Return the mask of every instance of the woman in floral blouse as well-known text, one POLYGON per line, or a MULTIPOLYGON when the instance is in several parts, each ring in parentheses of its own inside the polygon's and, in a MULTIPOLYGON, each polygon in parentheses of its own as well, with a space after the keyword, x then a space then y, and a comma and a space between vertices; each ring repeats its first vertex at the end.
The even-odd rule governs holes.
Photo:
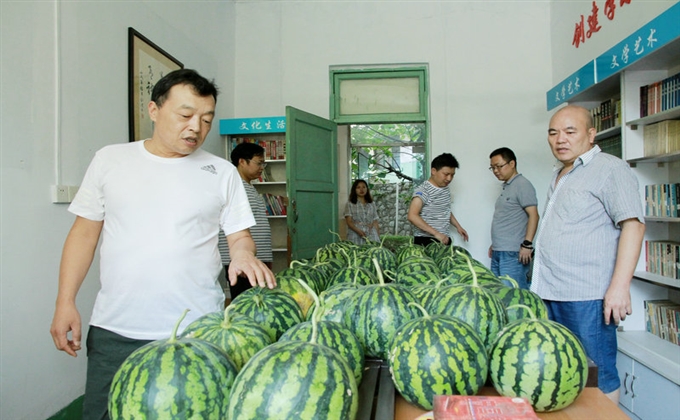
POLYGON ((372 198, 366 180, 357 179, 352 186, 349 199, 346 205, 344 214, 348 227, 348 232, 347 239, 359 245, 366 243, 366 239, 373 241, 379 241, 379 224, 376 206, 372 198))

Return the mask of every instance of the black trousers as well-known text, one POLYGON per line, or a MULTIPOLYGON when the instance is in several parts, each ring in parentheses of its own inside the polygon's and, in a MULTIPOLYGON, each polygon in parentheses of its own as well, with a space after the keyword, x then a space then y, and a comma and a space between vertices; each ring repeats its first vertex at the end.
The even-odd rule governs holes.
POLYGON ((98 327, 90 326, 87 337, 87 370, 85 394, 83 402, 83 420, 108 420, 108 397, 113 378, 118 369, 129 355, 137 349, 153 340, 138 340, 127 338, 107 330, 98 327))

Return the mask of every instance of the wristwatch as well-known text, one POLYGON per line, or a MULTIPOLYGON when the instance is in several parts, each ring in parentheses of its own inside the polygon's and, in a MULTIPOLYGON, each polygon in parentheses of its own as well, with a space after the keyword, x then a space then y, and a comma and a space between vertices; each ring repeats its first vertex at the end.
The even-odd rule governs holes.
POLYGON ((531 249, 533 249, 533 243, 531 241, 525 240, 524 240, 521 245, 522 248, 531 249))

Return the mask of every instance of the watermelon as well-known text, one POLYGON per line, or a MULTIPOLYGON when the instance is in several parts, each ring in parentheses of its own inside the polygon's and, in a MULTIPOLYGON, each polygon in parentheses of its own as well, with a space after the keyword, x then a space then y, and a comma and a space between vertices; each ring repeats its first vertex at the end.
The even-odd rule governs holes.
POLYGON ((343 323, 356 334, 363 346, 367 356, 379 358, 386 360, 390 342, 395 332, 402 324, 417 317, 418 313, 416 309, 408 305, 408 303, 417 302, 417 298, 404 286, 396 284, 386 284, 379 270, 379 284, 368 285, 360 288, 346 301, 343 317, 343 323))
POLYGON ((498 335, 492 346, 489 356, 489 375, 494 386, 500 395, 526 398, 532 405, 536 411, 545 412, 559 410, 573 403, 585 387, 588 374, 588 365, 585 351, 579 340, 570 330, 558 323, 547 319, 538 319, 532 314, 530 319, 521 319, 508 324, 498 335))
POLYGON ((537 318, 548 319, 548 310, 543 300, 535 293, 527 289, 503 287, 495 289, 494 291, 501 301, 505 308, 508 322, 514 321, 523 318, 528 318, 532 315, 526 310, 527 306, 537 318))
POLYGON ((436 297, 432 299, 428 308, 429 312, 435 314, 446 314, 457 318, 467 323, 479 334, 488 350, 497 333, 502 329, 506 322, 505 308, 498 297, 488 290, 481 287, 477 284, 477 276, 468 257, 464 257, 468 259, 468 264, 472 274, 473 281, 471 285, 462 284, 444 287, 436 297))
POLYGON ((396 283, 408 286, 412 286, 420 284, 435 283, 441 279, 441 275, 440 271, 432 259, 428 257, 423 257, 411 256, 407 258, 398 266, 396 276, 396 283))
POLYGON ((212 343, 194 338, 177 338, 177 331, 188 310, 186 310, 176 324, 169 339, 154 341, 139 348, 128 357, 116 372, 110 389, 108 406, 109 416, 113 420, 122 419, 166 418, 171 419, 209 418, 220 419, 226 417, 226 409, 233 383, 237 374, 236 368, 229 358, 222 350, 212 343))
MULTIPOLYGON (((301 323, 291 328, 280 337, 279 341, 293 340, 308 341, 314 338, 314 342, 327 346, 336 351, 345 359, 353 373, 357 384, 361 382, 364 366, 364 354, 362 346, 357 337, 346 327, 342 324, 331 321, 320 321, 321 309, 315 309, 312 315, 312 320, 301 323), (312 337, 315 332, 316 337, 312 337)), ((321 308, 319 297, 315 295, 315 303, 317 308, 321 308)))
POLYGON ((481 338, 465 323, 455 318, 445 315, 430 315, 421 307, 424 316, 408 322, 399 328, 391 342, 388 361, 394 384, 399 393, 409 402, 427 410, 432 410, 434 395, 475 395, 487 380, 488 358, 481 338))
POLYGON ((340 284, 350 284, 359 286, 362 285, 375 284, 378 282, 376 276, 374 276, 372 272, 364 268, 356 266, 350 266, 339 269, 331 278, 328 283, 328 288, 332 288, 340 284))
MULTIPOLYGON (((345 303, 349 297, 353 295, 358 288, 358 286, 348 283, 343 283, 326 290, 319 295, 319 320, 332 321, 342 323, 345 303)), ((308 312, 307 319, 309 322, 317 304, 313 304, 308 312)))
POLYGON ((279 289, 273 289, 254 287, 238 295, 231 303, 234 311, 250 317, 265 329, 269 334, 273 343, 289 328, 303 321, 301 309, 297 302, 287 293, 279 289))
POLYGON ((424 246, 414 244, 410 244, 404 246, 400 248, 396 255, 397 261, 397 265, 401 264, 405 259, 411 256, 427 257, 424 246))
POLYGON ((318 321, 313 317, 312 324, 312 333, 309 341, 281 341, 266 347, 249 360, 239 373, 234 382, 226 416, 229 420, 298 419, 354 420, 356 416, 359 402, 357 384, 353 372, 344 358, 337 351, 318 343, 318 321))
POLYGON ((238 371, 253 355, 263 348, 272 343, 269 333, 251 318, 242 314, 232 313, 233 306, 229 305, 224 311, 209 313, 197 319, 187 326, 182 334, 182 338, 198 338, 213 343, 223 350, 230 358, 238 371))

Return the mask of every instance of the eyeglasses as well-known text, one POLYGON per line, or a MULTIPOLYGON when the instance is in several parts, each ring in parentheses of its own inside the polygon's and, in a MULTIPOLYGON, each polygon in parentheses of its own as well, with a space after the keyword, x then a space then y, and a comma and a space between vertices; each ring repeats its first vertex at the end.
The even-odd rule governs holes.
POLYGON ((252 160, 249 160, 249 162, 253 162, 254 163, 260 167, 262 168, 266 168, 267 164, 267 163, 260 161, 260 162, 252 160))
POLYGON ((494 165, 489 167, 488 169, 493 172, 493 171, 502 169, 504 166, 508 165, 509 162, 507 162, 501 165, 494 165))

